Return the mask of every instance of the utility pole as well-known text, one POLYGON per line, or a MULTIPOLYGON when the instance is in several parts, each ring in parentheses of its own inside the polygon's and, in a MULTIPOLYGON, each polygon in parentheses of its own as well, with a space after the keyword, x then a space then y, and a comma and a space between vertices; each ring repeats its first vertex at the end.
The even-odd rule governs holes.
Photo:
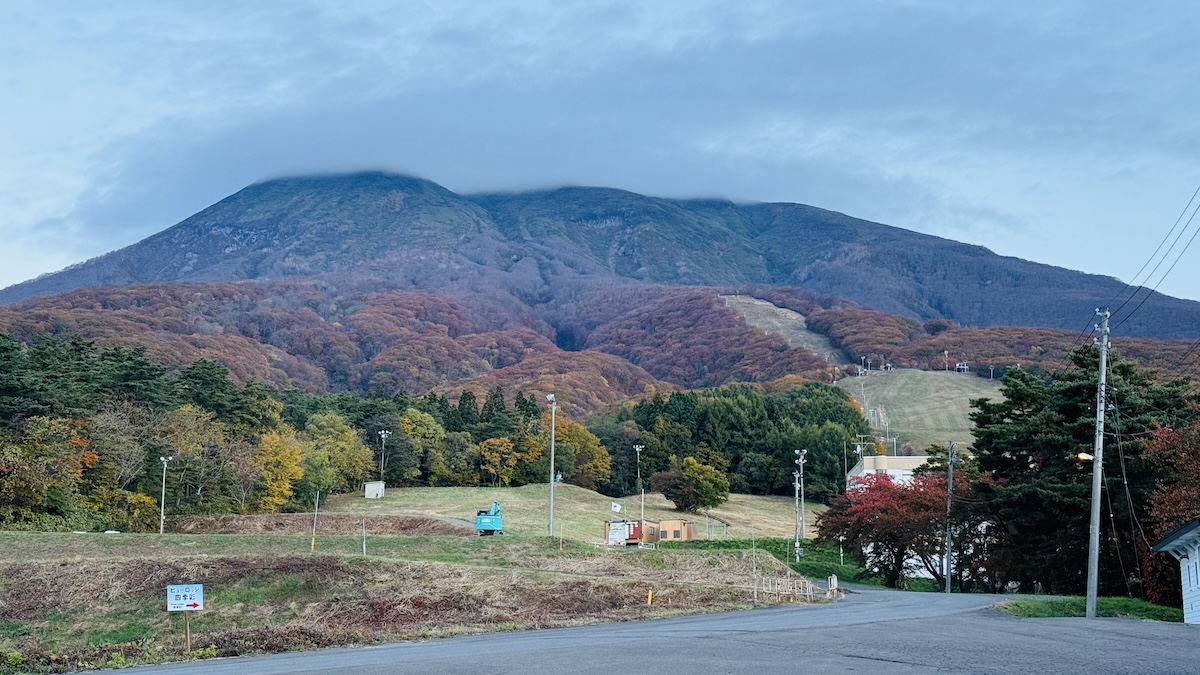
POLYGON ((849 486, 849 480, 847 456, 847 445, 845 440, 843 440, 843 464, 844 472, 845 488, 844 492, 848 492, 849 486))
POLYGON ((948 446, 947 494, 945 548, 945 593, 951 593, 952 565, 952 543, 951 514, 953 483, 953 471, 955 460, 956 443, 952 440, 948 446))
POLYGON ((1087 587, 1085 614, 1087 618, 1095 618, 1097 601, 1101 492, 1103 476, 1103 439, 1106 403, 1106 363, 1109 344, 1109 324, 1110 312, 1106 307, 1096 310, 1101 319, 1100 327, 1099 361, 1092 484, 1087 587))
POLYGON ((167 467, 168 463, 173 460, 173 456, 160 456, 160 461, 163 467, 162 474, 162 489, 160 499, 160 528, 159 533, 161 536, 164 532, 165 520, 165 491, 167 467))

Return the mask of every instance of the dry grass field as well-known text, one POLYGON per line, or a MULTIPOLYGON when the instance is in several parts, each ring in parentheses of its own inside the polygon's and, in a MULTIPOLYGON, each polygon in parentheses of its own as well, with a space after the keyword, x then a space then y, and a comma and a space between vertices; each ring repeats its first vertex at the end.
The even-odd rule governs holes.
MULTIPOLYGON (((467 633, 526 629, 750 607, 755 576, 783 577, 795 574, 764 550, 605 549, 588 543, 601 538, 603 521, 614 515, 609 498, 572 486, 556 487, 556 524, 562 524, 563 538, 545 536, 547 485, 500 490, 479 488, 391 489, 383 501, 348 495, 332 498, 318 516, 315 540, 311 514, 169 518, 167 534, 91 534, 0 532, 0 673, 69 671, 187 659, 411 639, 467 633), (181 615, 165 612, 165 586, 176 583, 204 583, 206 609, 191 616, 192 652, 184 653, 181 615), (509 535, 480 537, 465 523, 494 499, 501 501, 509 535)), ((731 524, 729 536, 792 535, 792 500, 737 495, 717 512, 731 524)), ((675 516, 661 496, 647 494, 647 519, 675 516)), ((640 503, 629 499, 630 518, 638 515, 640 503)), ((694 518, 705 536, 703 516, 694 518)), ((765 597, 766 604, 788 600, 765 597)))

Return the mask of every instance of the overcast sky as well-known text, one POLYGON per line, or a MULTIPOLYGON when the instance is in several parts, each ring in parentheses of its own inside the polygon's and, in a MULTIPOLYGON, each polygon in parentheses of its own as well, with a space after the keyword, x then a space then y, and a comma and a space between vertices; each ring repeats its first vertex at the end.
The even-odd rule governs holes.
MULTIPOLYGON (((999 253, 1155 285, 1200 225, 1198 217, 1154 275, 1136 275, 1170 230, 1200 181, 1200 61, 1195 30, 1200 4, 1192 2, 858 2, 852 1, 620 2, 384 2, 59 2, 10 0, 0 10, 0 287, 124 246, 165 228, 255 181, 287 175, 381 169, 420 175, 461 193, 574 185, 612 186, 655 196, 798 202, 991 248, 999 253)), ((1168 294, 1200 300, 1200 241, 1159 286, 1168 294)))

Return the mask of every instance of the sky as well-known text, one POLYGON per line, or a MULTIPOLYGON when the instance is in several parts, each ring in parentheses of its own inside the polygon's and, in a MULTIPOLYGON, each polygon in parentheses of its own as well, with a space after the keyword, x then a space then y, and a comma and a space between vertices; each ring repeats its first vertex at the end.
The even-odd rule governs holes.
POLYGON ((1200 223, 1178 220, 1200 182, 1200 67, 1194 32, 1200 4, 1188 2, 1005 2, 629 1, 225 2, 8 0, 0 12, 0 288, 137 242, 255 182, 282 176, 380 169, 425 177, 459 193, 584 185, 614 187, 662 197, 798 202, 989 248, 995 252, 1153 286, 1166 294, 1200 300, 1200 243, 1185 249, 1200 223))

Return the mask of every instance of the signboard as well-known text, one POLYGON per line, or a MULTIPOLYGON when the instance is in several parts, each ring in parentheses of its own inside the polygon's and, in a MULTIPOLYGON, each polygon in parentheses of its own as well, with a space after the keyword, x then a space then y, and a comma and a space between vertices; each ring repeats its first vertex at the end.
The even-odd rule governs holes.
POLYGON ((620 545, 624 545, 627 535, 627 524, 623 521, 615 521, 608 524, 608 531, 607 544, 611 546, 620 545))
POLYGON ((204 609, 203 584, 187 584, 183 585, 167 585, 167 611, 198 611, 204 609))

